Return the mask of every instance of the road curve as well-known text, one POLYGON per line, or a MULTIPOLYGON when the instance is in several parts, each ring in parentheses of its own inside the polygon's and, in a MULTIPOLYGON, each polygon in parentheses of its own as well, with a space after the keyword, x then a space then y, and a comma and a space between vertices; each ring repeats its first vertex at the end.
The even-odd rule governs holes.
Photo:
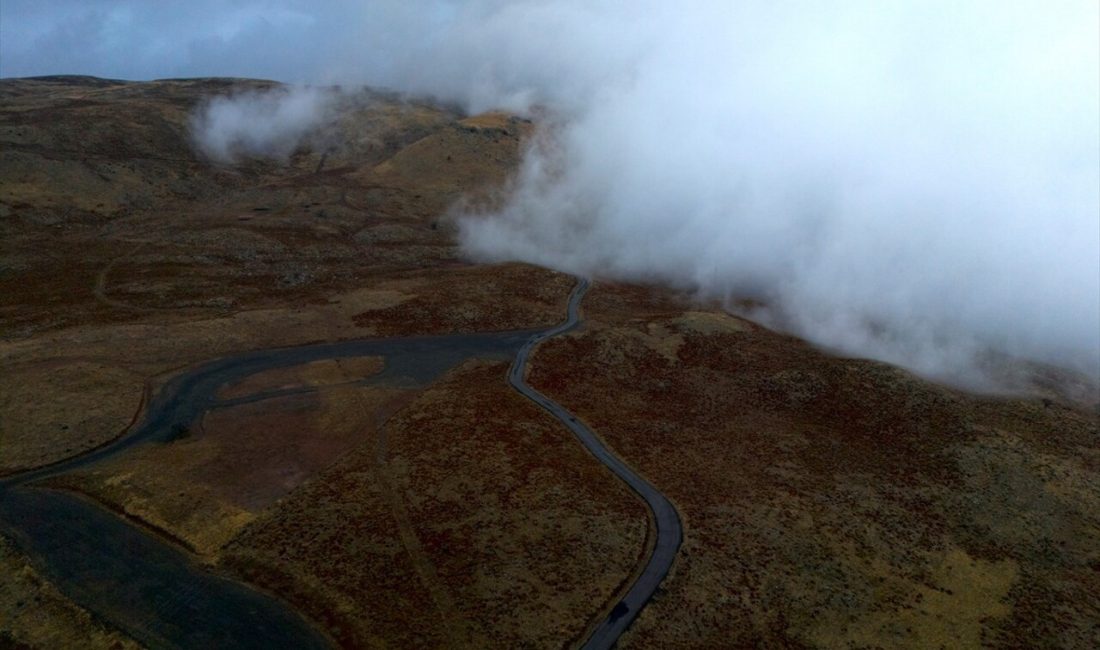
MULTIPOLYGON (((579 307, 590 282, 580 278, 569 299, 567 317, 561 325, 533 334, 520 332, 346 341, 248 352, 206 362, 170 380, 152 399, 140 420, 123 436, 99 448, 53 464, 0 477, 0 525, 28 545, 43 544, 36 554, 60 564, 52 568, 65 570, 56 577, 79 586, 81 573, 115 566, 109 561, 126 559, 136 584, 148 583, 153 576, 166 585, 163 597, 140 623, 147 624, 177 618, 197 602, 216 601, 199 615, 189 617, 191 627, 169 626, 182 634, 169 640, 149 638, 153 645, 208 647, 212 628, 225 627, 224 633, 238 640, 247 637, 262 647, 310 647, 326 643, 280 604, 224 581, 213 581, 184 566, 190 563, 181 553, 165 553, 164 544, 136 531, 115 516, 69 495, 23 486, 94 464, 146 442, 168 442, 180 436, 204 411, 224 404, 216 396, 220 388, 260 371, 331 358, 386 355, 388 368, 371 380, 402 377, 423 384, 470 355, 517 351, 508 381, 518 391, 559 419, 598 460, 642 497, 649 508, 656 526, 655 544, 645 566, 627 592, 602 619, 582 646, 587 649, 611 648, 651 598, 671 566, 683 538, 679 515, 667 498, 631 469, 569 412, 525 383, 523 374, 531 351, 541 341, 570 331, 580 323, 579 307), (265 617, 282 644, 248 634, 248 626, 233 625, 246 620, 235 614, 242 611, 265 617), (102 540, 132 538, 123 548, 101 543, 103 556, 61 534, 104 529, 91 537, 102 540), (143 544, 140 556, 156 556, 156 562, 135 562, 135 556, 124 551, 135 544, 143 544), (225 603, 211 597, 211 592, 224 593, 225 603), (79 522, 84 525, 53 527, 60 522, 79 522), (281 624, 271 625, 272 612, 281 624)), ((134 633, 139 630, 117 618, 131 608, 125 588, 75 600, 134 633)))
MULTIPOLYGON (((424 383, 468 357, 493 353, 510 355, 529 334, 528 330, 510 332, 362 339, 242 352, 205 362, 179 374, 158 390, 146 407, 140 419, 121 436, 104 445, 51 464, 0 476, 0 492, 86 467, 147 442, 167 443, 177 439, 209 409, 249 401, 217 399, 219 389, 265 370, 293 366, 320 360, 365 356, 385 356, 387 360, 384 371, 369 378, 370 382, 398 378, 424 383)), ((295 391, 273 391, 258 398, 289 394, 295 391)))
MULTIPOLYGON (((56 463, 0 477, 0 534, 10 538, 67 597, 148 647, 204 650, 208 648, 319 649, 331 646, 331 641, 290 606, 248 586, 216 576, 188 554, 93 501, 66 492, 36 487, 35 482, 86 467, 146 443, 168 443, 180 437, 209 409, 237 402, 218 398, 220 389, 261 371, 328 359, 369 356, 386 356, 385 369, 360 381, 363 385, 391 380, 407 386, 423 386, 470 356, 511 357, 531 333, 521 332, 356 340, 245 352, 200 364, 172 378, 152 397, 138 422, 116 441, 56 463)), ((271 390, 258 398, 287 393, 271 390)))
POLYGON ((645 501, 650 510, 656 526, 656 540, 651 554, 641 573, 625 594, 598 625, 581 647, 588 650, 612 648, 650 599, 670 569, 682 540, 682 525, 678 512, 668 499, 647 481, 631 469, 586 426, 560 405, 538 392, 525 382, 524 374, 531 350, 543 340, 569 332, 580 323, 579 312, 580 303, 589 287, 589 280, 578 277, 578 282, 570 296, 566 320, 557 326, 535 334, 521 347, 509 372, 509 382, 519 392, 546 410, 569 428, 586 448, 645 501))

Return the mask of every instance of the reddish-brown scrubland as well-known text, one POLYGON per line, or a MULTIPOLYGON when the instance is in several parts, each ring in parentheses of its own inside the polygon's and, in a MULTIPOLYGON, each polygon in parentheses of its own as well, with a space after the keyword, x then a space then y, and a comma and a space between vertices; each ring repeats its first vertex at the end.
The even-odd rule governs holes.
MULTIPOLYGON (((937 385, 885 364, 830 356, 797 339, 658 289, 598 281, 583 303, 584 326, 534 352, 529 382, 570 409, 676 504, 684 520, 684 545, 668 579, 621 643, 622 647, 1091 647, 1100 617, 1100 459, 1095 393, 1046 384, 1042 397, 982 397, 937 385)), ((471 118, 430 104, 364 92, 329 125, 331 149, 301 148, 286 161, 246 160, 233 167, 201 160, 190 146, 188 118, 204 97, 269 82, 198 80, 127 83, 81 78, 0 81, 0 475, 48 464, 120 437, 164 381, 199 362, 242 351, 346 339, 542 328, 561 321, 573 278, 525 264, 472 264, 457 251, 449 208, 457 200, 488 204, 517 167, 531 123, 496 112, 471 118)), ((388 368, 386 357, 325 360, 261 373, 220 389, 222 400, 282 392, 209 410, 177 441, 140 447, 50 482, 89 496, 220 573, 275 594, 346 647, 561 647, 577 641, 636 571, 650 535, 645 507, 552 418, 506 385, 508 358, 468 358, 429 384, 371 379, 388 368)), ((133 648, 132 640, 63 596, 8 539, 0 539, 0 646, 133 648)))

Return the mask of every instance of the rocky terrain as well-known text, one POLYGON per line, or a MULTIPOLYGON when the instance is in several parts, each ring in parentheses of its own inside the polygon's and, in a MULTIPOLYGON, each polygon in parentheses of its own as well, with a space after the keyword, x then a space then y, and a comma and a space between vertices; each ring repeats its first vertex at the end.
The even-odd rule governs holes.
MULTIPOLYGON (((667 291, 597 280, 583 305, 583 328, 534 352, 529 382, 573 412, 675 503, 684 521, 684 542, 671 574, 622 642, 621 647, 1094 647, 1100 640, 1100 436, 1095 385, 1060 371, 1019 366, 1026 391, 1011 397, 976 395, 934 384, 886 364, 830 356, 801 341, 667 291)), ((0 80, 0 477, 81 454, 122 436, 164 384, 198 363, 235 353, 325 341, 537 329, 561 322, 573 278, 524 264, 484 265, 465 260, 456 246, 449 208, 457 201, 491 202, 516 168, 534 124, 506 114, 469 115, 424 101, 363 90, 342 93, 338 112, 285 160, 248 158, 229 165, 196 154, 190 131, 192 115, 211 96, 275 87, 270 81, 210 79, 132 83, 77 77, 0 80)), ((212 572, 274 595, 336 644, 347 647, 561 647, 575 644, 629 583, 653 539, 646 508, 552 418, 508 388, 506 356, 477 355, 458 360, 430 382, 385 375, 395 360, 380 355, 320 361, 259 373, 220 390, 221 402, 170 443, 151 443, 46 482, 48 487, 81 495, 180 550, 212 572)), ((141 642, 55 585, 48 567, 0 527, 0 646, 133 648, 141 642)))

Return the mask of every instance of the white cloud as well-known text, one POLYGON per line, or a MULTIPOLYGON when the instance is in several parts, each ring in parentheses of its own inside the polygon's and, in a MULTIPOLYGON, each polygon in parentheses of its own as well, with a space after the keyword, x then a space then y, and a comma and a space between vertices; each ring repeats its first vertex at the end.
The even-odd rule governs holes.
POLYGON ((242 157, 261 157, 285 159, 299 146, 309 133, 319 127, 331 114, 335 99, 335 92, 316 88, 288 86, 261 92, 252 92, 214 98, 199 109, 193 118, 192 131, 198 149, 210 158, 220 162, 233 162, 242 157))
MULTIPOLYGON (((515 194, 500 213, 468 220, 463 236, 468 250, 485 257, 527 259, 562 268, 662 282, 719 297, 755 296, 767 301, 784 324, 817 343, 900 363, 937 376, 964 376, 973 371, 973 352, 991 348, 1100 373, 1100 145, 1100 5, 1091 0, 755 1, 501 0, 307 3, 295 0, 180 3, 72 2, 52 27, 41 15, 47 3, 4 0, 0 73, 79 72, 135 77, 212 74, 381 85, 463 102, 473 111, 500 105, 520 111, 539 103, 556 119, 553 145, 532 149, 515 194), (122 7, 134 13, 133 27, 106 43, 93 28, 122 7), (11 30, 12 16, 28 17, 35 28, 25 36, 11 30), (265 20, 275 6, 309 20, 265 20)), ((216 138, 212 151, 249 141, 250 135, 216 138)), ((217 133, 241 134, 230 111, 217 133)), ((303 121, 286 119, 288 131, 301 133, 303 121)))
MULTIPOLYGON (((526 259, 573 270, 660 281, 713 297, 759 297, 770 305, 777 321, 816 342, 851 353, 889 360, 941 378, 975 380, 975 355, 993 349, 1100 373, 1100 166, 1095 3, 992 3, 846 4, 844 9, 812 3, 715 3, 694 3, 690 11, 653 16, 662 29, 618 76, 593 89, 585 100, 562 99, 573 111, 551 155, 535 150, 516 193, 504 211, 467 220, 463 241, 472 252, 491 259, 526 259)), ((595 38, 599 48, 619 52, 617 12, 594 10, 587 23, 609 26, 595 38)))

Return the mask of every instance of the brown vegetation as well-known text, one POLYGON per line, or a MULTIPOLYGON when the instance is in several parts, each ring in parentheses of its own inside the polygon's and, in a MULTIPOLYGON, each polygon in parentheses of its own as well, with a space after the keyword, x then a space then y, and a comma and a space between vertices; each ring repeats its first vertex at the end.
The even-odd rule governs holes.
MULTIPOLYGON (((622 642, 624 647, 820 646, 825 647, 1091 646, 1100 609, 1100 464, 1097 413, 1067 398, 1053 369, 1039 398, 983 398, 936 385, 884 364, 831 357, 796 339, 657 290, 600 282, 584 301, 585 326, 536 350, 529 381, 578 415, 680 508, 685 544, 661 591, 622 642)), ((522 264, 474 265, 460 259, 446 211, 458 199, 485 206, 516 167, 530 123, 501 113, 476 116, 371 92, 346 97, 320 148, 302 147, 286 161, 246 160, 232 168, 196 157, 187 134, 189 114, 206 97, 232 90, 267 88, 269 81, 191 80, 135 84, 80 78, 0 81, 0 475, 62 459, 111 441, 139 414, 145 398, 181 369, 232 352, 352 338, 529 329, 561 322, 571 278, 522 264)), ((85 494, 191 551, 212 568, 276 593, 348 647, 557 647, 576 640, 635 570, 647 540, 643 506, 549 416, 508 388, 502 359, 471 359, 429 387, 358 381, 387 367, 383 358, 318 362, 261 373, 222 390, 220 398, 265 398, 211 409, 185 437, 139 448, 53 482, 85 494)), ((6 538, 0 537, 0 642, 35 647, 130 645, 62 596, 6 538)))
POLYGON ((358 448, 251 524, 224 550, 225 562, 247 579, 285 596, 314 618, 323 621, 332 635, 349 646, 362 647, 384 642, 400 647, 449 646, 552 647, 577 636, 631 572, 644 546, 645 518, 641 504, 578 445, 554 420, 511 390, 503 380, 508 364, 470 361, 405 406, 358 448))
POLYGON ((1096 415, 1069 404, 1036 399, 985 399, 938 386, 883 364, 830 357, 803 343, 730 316, 692 312, 654 292, 601 283, 589 294, 585 332, 545 344, 535 358, 531 382, 578 414, 677 504, 685 519, 685 545, 660 598, 645 610, 623 644, 627 647, 726 647, 764 644, 837 647, 1037 646, 1088 647, 1099 604, 1100 512, 1096 415))
MULTIPOLYGON (((194 108, 213 94, 268 88, 267 81, 187 80, 136 84, 82 78, 0 81, 0 326, 0 474, 42 465, 97 447, 121 434, 139 412, 144 397, 180 369, 226 353, 326 340, 483 329, 490 318, 503 330, 543 326, 559 321, 567 282, 551 272, 524 265, 472 266, 458 259, 443 208, 466 194, 482 201, 515 167, 527 122, 493 114, 469 123, 454 111, 373 93, 345 97, 324 151, 302 148, 285 163, 248 159, 233 167, 207 163, 193 152, 187 125, 194 108), (406 315, 385 312, 409 302, 406 315)), ((214 562, 223 546, 254 518, 372 435, 374 412, 402 397, 399 389, 342 387, 336 375, 373 373, 378 367, 339 368, 323 363, 253 378, 227 392, 231 397, 293 385, 316 387, 316 392, 216 410, 189 436, 168 445, 143 448, 57 482, 85 492, 214 562)), ((27 610, 5 610, 1 628, 12 635, 26 623, 27 610)))
POLYGON ((188 80, 135 84, 83 78, 7 80, 0 84, 0 231, 4 244, 0 254, 0 426, 0 473, 53 461, 99 445, 121 434, 140 405, 143 378, 162 378, 174 369, 232 351, 365 336, 438 332, 442 322, 467 331, 482 326, 486 317, 500 316, 501 327, 520 328, 557 321, 562 298, 547 289, 515 302, 505 293, 516 286, 542 287, 556 274, 526 266, 471 267, 458 261, 449 229, 439 225, 441 206, 505 178, 516 164, 525 123, 489 115, 503 130, 485 131, 466 126, 461 117, 447 110, 369 93, 351 100, 331 128, 336 145, 323 152, 299 149, 286 164, 251 159, 234 168, 208 164, 193 153, 187 128, 191 111, 207 97, 226 92, 269 87, 265 81, 188 80), (457 134, 455 144, 480 155, 438 172, 432 163, 457 134), (460 273, 446 290, 466 293, 463 302, 450 302, 435 283, 440 267, 460 273), (410 300, 412 313, 381 319, 371 315, 410 300), (39 408, 33 395, 50 395, 54 408, 39 408), (431 168, 431 184, 417 179, 431 168), (317 171, 323 153, 328 167, 317 171))

